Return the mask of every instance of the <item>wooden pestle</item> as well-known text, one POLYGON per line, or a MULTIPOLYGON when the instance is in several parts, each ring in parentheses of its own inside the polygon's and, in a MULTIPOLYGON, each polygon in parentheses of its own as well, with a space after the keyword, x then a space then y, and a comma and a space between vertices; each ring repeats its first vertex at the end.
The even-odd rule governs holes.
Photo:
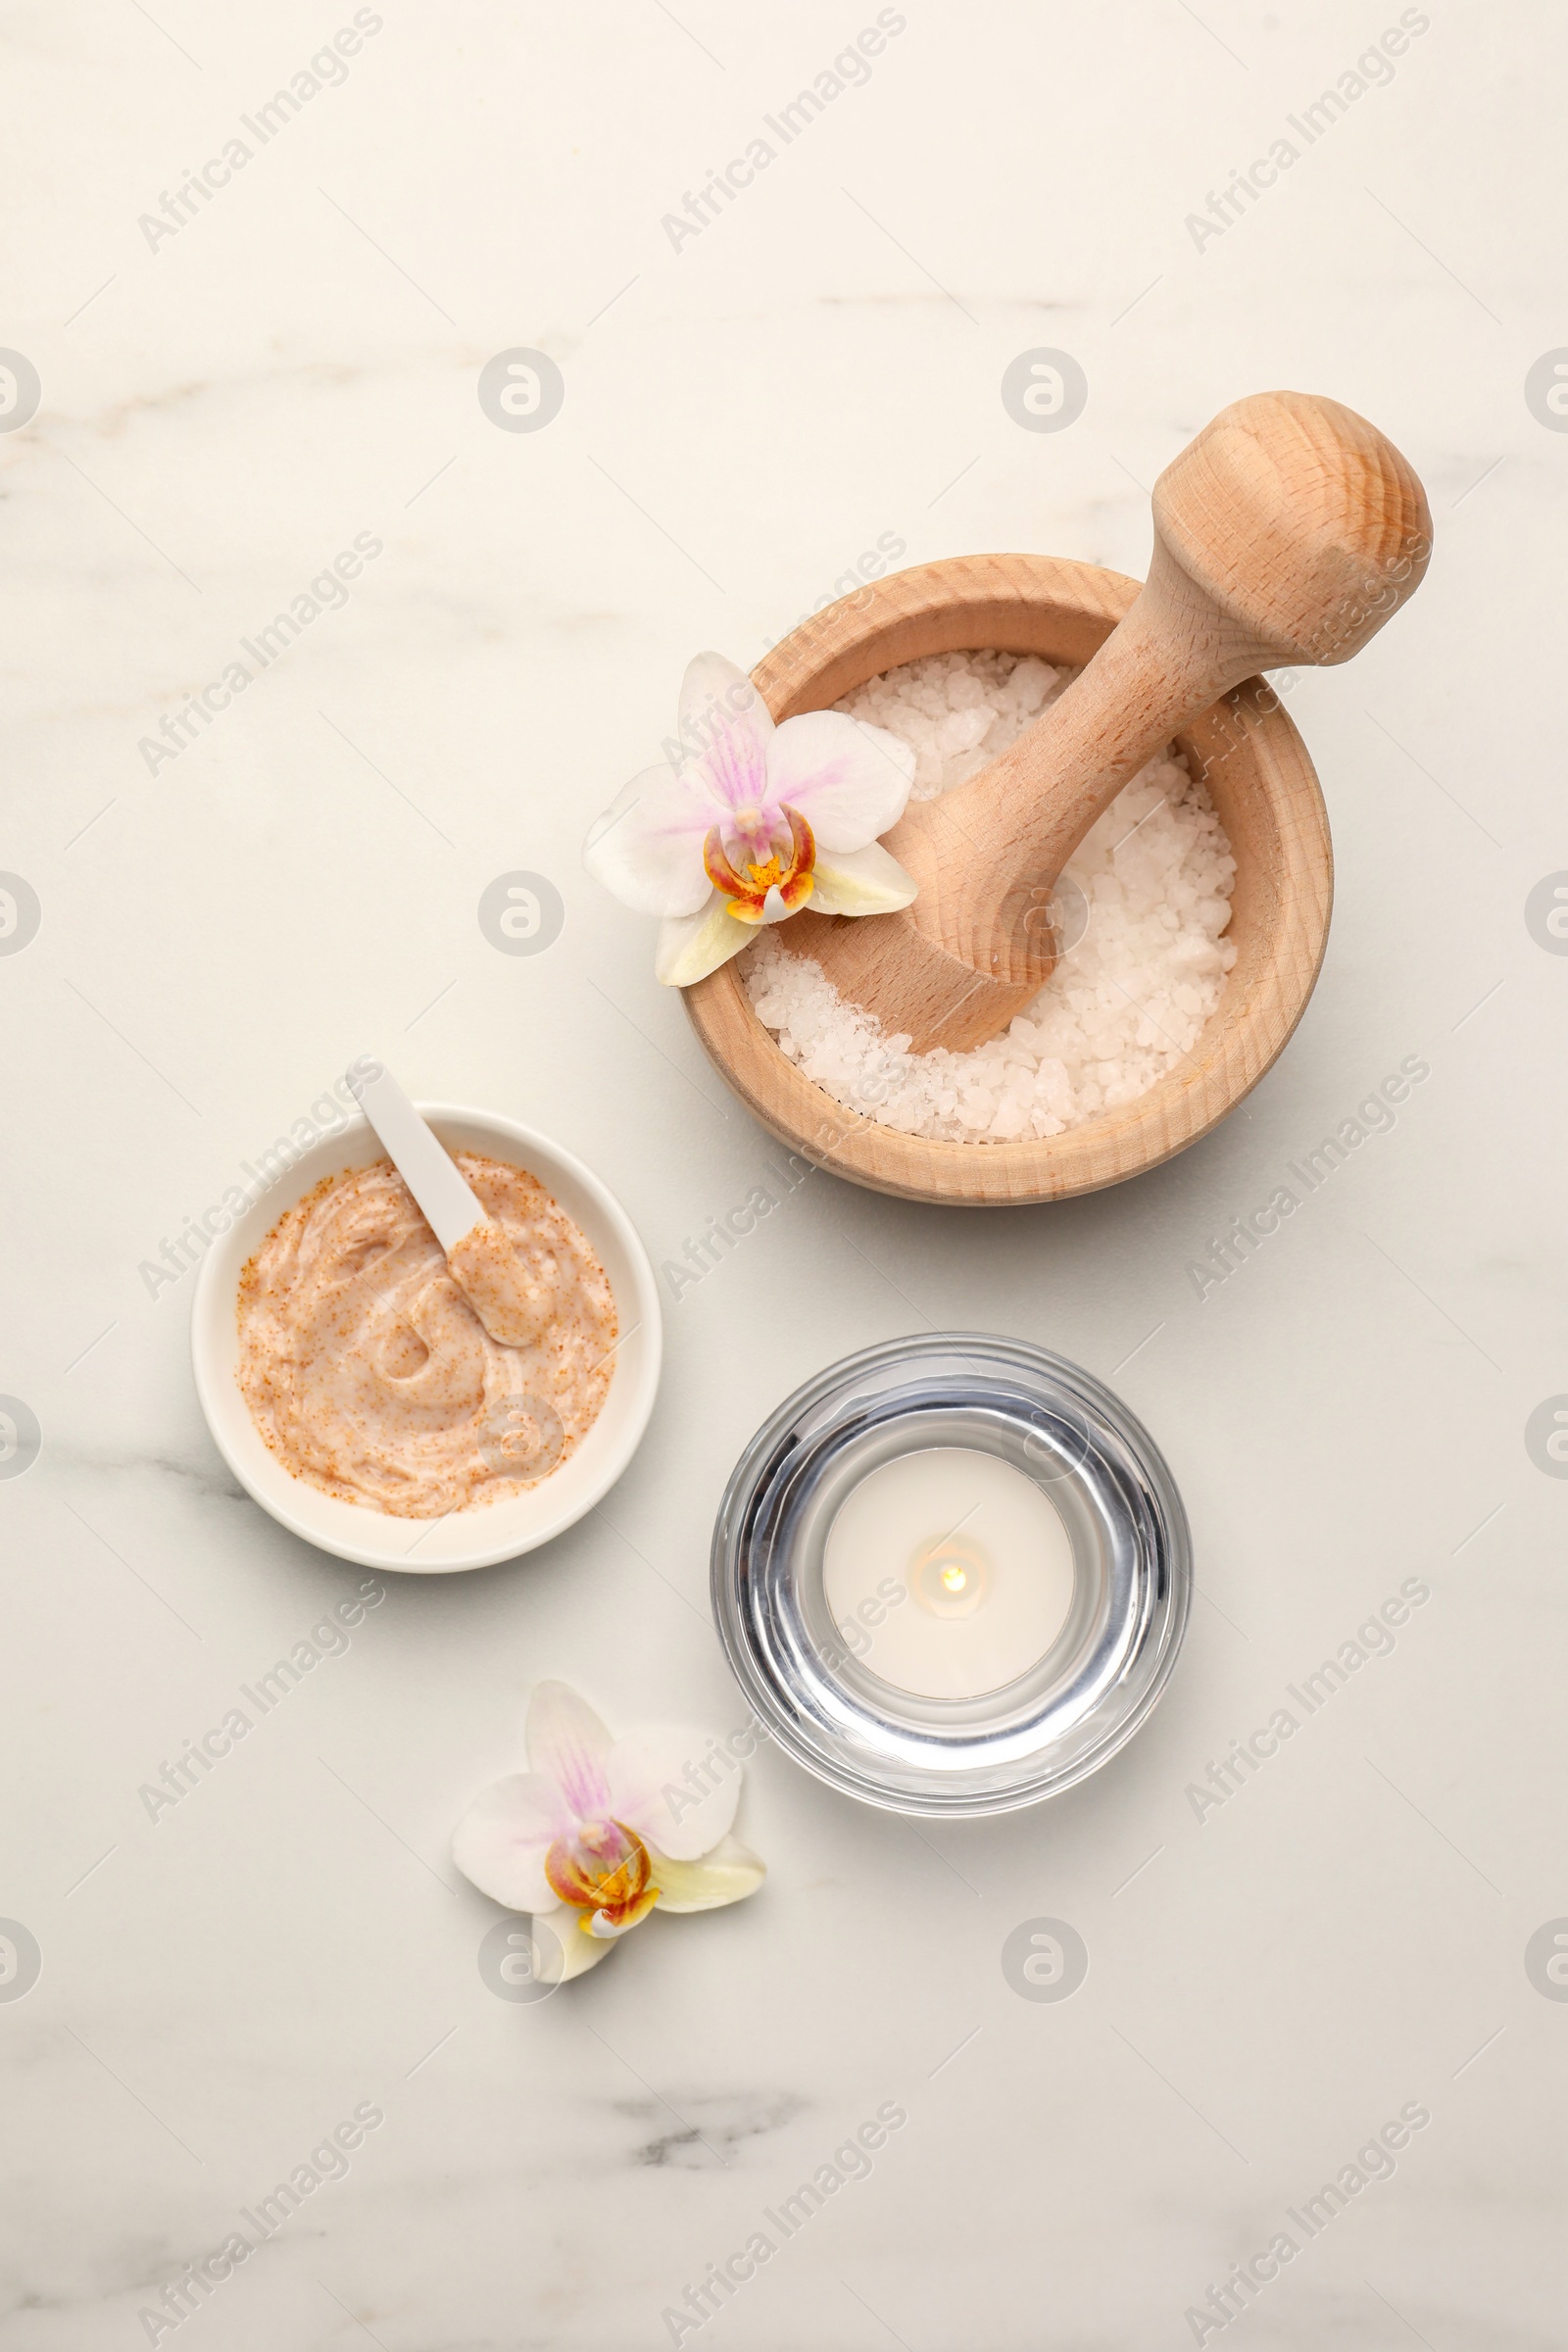
POLYGON ((1430 553, 1431 517, 1421 483, 1399 452, 1359 415, 1328 399, 1281 391, 1245 398, 1220 414, 1158 478, 1153 493, 1154 550, 1148 581, 1126 616, 1068 689, 1004 752, 953 792, 911 806, 884 840, 919 887, 913 905, 897 914, 836 919, 804 911, 779 928, 782 945, 818 961, 843 997, 879 1015, 889 1033, 908 1033, 913 1051, 973 1049, 1005 1028, 1050 976, 1057 954, 1049 911, 1055 882, 1076 847, 1122 787, 1180 728, 1244 680, 1268 666, 1339 663, 1357 651, 1421 581, 1430 553))

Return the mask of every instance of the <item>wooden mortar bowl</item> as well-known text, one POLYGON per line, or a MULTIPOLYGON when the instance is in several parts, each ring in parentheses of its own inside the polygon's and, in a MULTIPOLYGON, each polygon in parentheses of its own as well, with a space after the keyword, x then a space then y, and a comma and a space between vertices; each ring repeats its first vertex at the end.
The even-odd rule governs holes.
MULTIPOLYGON (((1227 936, 1240 950, 1218 1006, 1182 1061, 1140 1098, 1053 1138, 977 1144, 905 1136, 846 1107, 800 1072, 752 1011, 737 960, 685 991, 688 1014, 710 1058, 766 1129, 818 1166, 881 1193, 927 1202, 972 1207, 1036 1203, 1100 1190, 1151 1170, 1213 1130, 1270 1069, 1299 1020, 1322 965, 1331 908, 1333 868, 1327 816, 1315 772, 1299 734, 1264 681, 1254 677, 1175 739, 1209 791, 1238 863, 1227 936)), ((1130 609, 1142 583, 1094 564, 1031 555, 951 558, 871 582, 780 641, 752 674, 775 719, 828 707, 879 672, 935 653, 988 650, 1036 655, 1055 664, 1084 665, 1130 609)))

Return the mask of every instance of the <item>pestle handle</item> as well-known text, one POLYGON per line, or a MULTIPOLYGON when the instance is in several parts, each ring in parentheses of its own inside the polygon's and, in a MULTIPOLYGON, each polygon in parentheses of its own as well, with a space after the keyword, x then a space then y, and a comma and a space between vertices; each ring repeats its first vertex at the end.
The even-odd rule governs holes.
POLYGON ((1149 580, 1125 618, 1070 687, 1015 743, 956 792, 910 808, 886 843, 920 887, 906 919, 931 947, 998 983, 1039 986, 1053 968, 1053 940, 1042 924, 1042 904, 1081 839, 1130 777, 1193 717, 1260 668, 1341 662, 1360 648, 1422 578, 1430 553, 1430 514, 1418 477, 1391 442, 1358 415, 1328 399, 1285 392, 1252 396, 1226 409, 1162 473, 1153 491, 1154 548, 1149 580))

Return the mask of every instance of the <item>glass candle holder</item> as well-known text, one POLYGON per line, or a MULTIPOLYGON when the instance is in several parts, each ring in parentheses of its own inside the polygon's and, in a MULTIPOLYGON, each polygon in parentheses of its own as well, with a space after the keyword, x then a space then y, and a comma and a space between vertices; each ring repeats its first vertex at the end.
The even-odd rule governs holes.
POLYGON ((863 1800, 904 1814, 982 1816, 1036 1802, 1083 1780, 1123 1746, 1153 1706, 1172 1669, 1189 1615, 1192 1578, 1189 1529, 1175 1483, 1152 1439, 1120 1399, 1077 1366, 1028 1344, 981 1335, 934 1334, 888 1343, 834 1364, 785 1401, 757 1434, 732 1474, 714 1531, 711 1583, 715 1623, 744 1693, 778 1743, 820 1779, 863 1800))

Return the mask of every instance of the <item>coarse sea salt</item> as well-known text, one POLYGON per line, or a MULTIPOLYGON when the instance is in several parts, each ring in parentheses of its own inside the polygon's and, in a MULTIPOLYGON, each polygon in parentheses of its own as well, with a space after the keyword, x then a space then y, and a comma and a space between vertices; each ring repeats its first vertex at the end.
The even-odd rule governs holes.
MULTIPOLYGON (((1057 899, 1066 939, 1082 930, 1036 998, 1004 1034, 973 1052, 910 1054, 907 1035, 884 1035, 880 1021, 842 1000, 816 963, 789 952, 771 927, 748 954, 742 967, 752 1005, 790 1059, 844 1105, 902 1133, 981 1143, 1054 1136, 1145 1093, 1190 1051, 1220 998, 1238 950, 1225 937, 1236 861, 1207 793, 1169 749, 1145 764, 1092 828, 1066 868, 1057 899)), ((913 800, 929 800, 962 782, 1018 736, 1077 674, 1028 656, 981 651, 929 657, 871 679, 836 707, 900 736, 916 754, 913 800)))

